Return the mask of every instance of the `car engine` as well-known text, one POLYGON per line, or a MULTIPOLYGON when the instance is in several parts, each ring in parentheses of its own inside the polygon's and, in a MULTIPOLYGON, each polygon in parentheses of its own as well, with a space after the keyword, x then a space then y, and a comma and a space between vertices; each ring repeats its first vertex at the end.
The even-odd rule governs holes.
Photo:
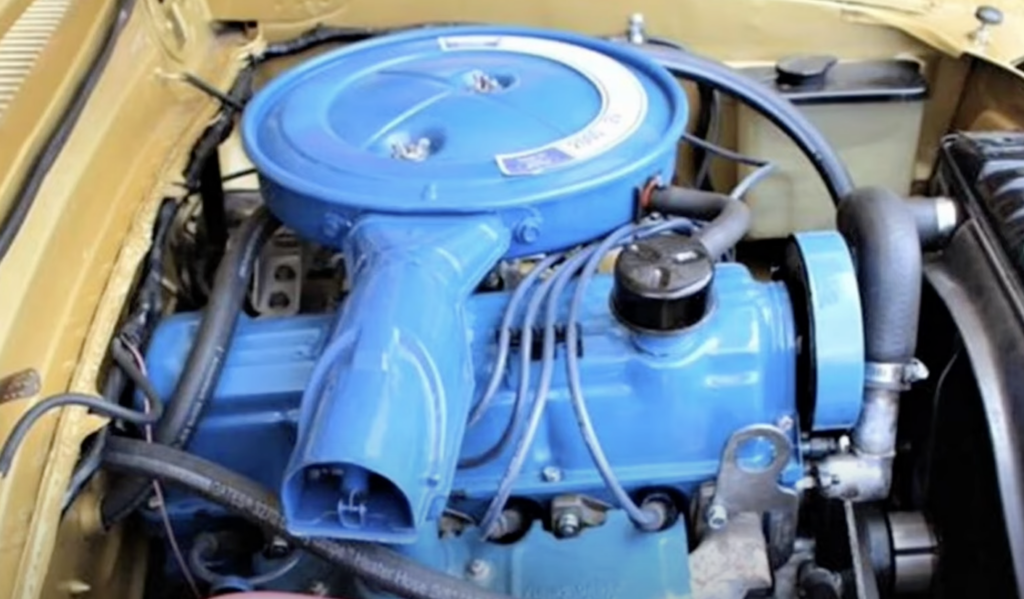
MULTIPOLYGON (((431 568, 469 578, 484 588, 525 597, 665 597, 691 594, 694 576, 722 577, 687 564, 691 545, 726 533, 747 518, 752 565, 753 589, 793 555, 800 497, 810 485, 833 497, 885 497, 891 465, 895 403, 915 372, 912 345, 918 289, 908 281, 904 304, 890 305, 895 290, 878 288, 898 276, 899 261, 921 268, 914 240, 891 239, 905 221, 873 222, 899 199, 883 190, 865 190, 849 200, 847 233, 805 232, 791 238, 784 263, 766 280, 727 258, 750 224, 746 208, 735 198, 670 186, 689 103, 669 71, 629 47, 567 34, 511 29, 419 30, 374 40, 305 63, 263 88, 247 107, 241 131, 267 204, 249 222, 278 218, 299 239, 341 252, 348 287, 336 313, 240 320, 215 391, 190 440, 189 450, 279 491, 287 531, 293 535, 386 544, 431 568), (809 459, 809 436, 850 429, 853 448, 809 459), (602 259, 618 248, 611 272, 601 272, 602 259), (850 243, 862 260, 859 281, 850 243)), ((158 395, 171 397, 195 343, 200 314, 183 312, 159 325, 149 346, 146 365, 158 395)), ((201 500, 171 495, 168 510, 186 529, 218 514, 201 500)), ((285 282, 299 274, 279 264, 270 275, 285 282)), ((382 596, 373 586, 358 589, 359 597, 382 596)))
POLYGON ((209 153, 225 138, 234 117, 259 190, 223 197, 220 171, 198 174, 221 193, 219 211, 203 198, 201 216, 166 209, 155 237, 171 247, 182 299, 155 318, 161 271, 140 283, 141 319, 120 334, 113 358, 135 385, 134 412, 160 416, 136 421, 154 443, 115 434, 105 439, 105 466, 122 474, 103 501, 103 519, 111 526, 140 510, 144 529, 166 549, 156 568, 169 598, 190 581, 210 596, 261 591, 340 597, 599 599, 910 596, 930 587, 939 540, 923 512, 888 500, 897 480, 901 397, 930 375, 917 354, 922 305, 923 247, 946 241, 962 216, 947 197, 904 198, 882 187, 856 187, 834 150, 795 105, 755 78, 662 41, 613 40, 532 28, 441 24, 371 35, 341 31, 351 43, 303 61, 258 87, 249 72, 224 98, 225 119, 211 125, 209 153), (745 157, 688 132, 697 106, 679 79, 731 96, 775 125, 807 159, 835 205, 835 228, 798 232, 768 244, 743 244, 753 226, 747 195, 773 169, 772 156, 745 157), (682 148, 744 164, 738 184, 728 193, 685 182, 682 148), (177 483, 153 496, 149 475, 163 467, 177 483))

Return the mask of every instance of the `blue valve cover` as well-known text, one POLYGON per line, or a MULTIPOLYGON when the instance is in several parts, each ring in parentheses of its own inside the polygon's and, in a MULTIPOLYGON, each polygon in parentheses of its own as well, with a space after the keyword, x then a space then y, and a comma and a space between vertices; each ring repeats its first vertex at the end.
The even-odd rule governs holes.
POLYGON ((688 119, 686 99, 669 73, 628 47, 584 36, 524 28, 464 27, 418 30, 348 47, 305 63, 273 81, 254 98, 244 114, 242 129, 246 150, 260 172, 266 202, 280 219, 304 237, 339 247, 352 222, 365 212, 420 215, 498 213, 514 234, 508 256, 542 252, 592 239, 633 218, 635 190, 652 177, 671 178, 678 139, 688 119))
MULTIPOLYGON (((715 479, 723 446, 734 431, 752 424, 773 423, 795 416, 795 344, 788 297, 783 284, 755 282, 744 267, 729 264, 717 267, 713 313, 694 330, 664 339, 665 355, 652 355, 635 347, 636 337, 610 315, 607 306, 612 279, 605 275, 595 278, 587 292, 581 317, 582 343, 581 374, 596 430, 621 482, 630 490, 669 486, 691 494, 700 483, 715 479)), ((299 398, 309 386, 315 363, 330 340, 331 318, 322 316, 303 316, 279 319, 242 320, 212 401, 189 449, 277 489, 284 481, 291 450, 301 435, 297 427, 299 398)), ((583 443, 567 397, 563 349, 559 350, 552 392, 545 418, 514 491, 515 496, 548 499, 559 494, 580 493, 610 501, 583 443), (549 464, 558 467, 563 476, 556 483, 543 480, 540 472, 549 464)), ((146 363, 158 393, 168 394, 180 374, 194 335, 198 314, 180 314, 165 321, 155 332, 146 363)), ((474 294, 466 306, 477 392, 484 387, 494 360, 495 330, 509 295, 505 293, 474 294)), ((510 369, 492 407, 478 425, 468 430, 460 448, 461 457, 475 456, 492 444, 510 418, 518 378, 519 348, 509 361, 510 369)), ((457 471, 450 503, 456 510, 479 514, 509 462, 511 447, 484 467, 457 471)), ((209 509, 201 500, 175 496, 168 501, 172 517, 192 519, 197 511, 209 509)), ((402 440, 386 447, 391 460, 404 463, 418 457, 413 435, 407 432, 402 440)), ((369 456, 376 441, 359 436, 364 426, 330 427, 335 437, 365 443, 369 456)), ((802 473, 795 454, 782 479, 791 485, 802 473)), ((442 502, 430 516, 434 521, 446 505, 442 502)), ((382 437, 390 431, 378 425, 375 436, 382 437)), ((799 431, 789 430, 795 445, 799 431)))

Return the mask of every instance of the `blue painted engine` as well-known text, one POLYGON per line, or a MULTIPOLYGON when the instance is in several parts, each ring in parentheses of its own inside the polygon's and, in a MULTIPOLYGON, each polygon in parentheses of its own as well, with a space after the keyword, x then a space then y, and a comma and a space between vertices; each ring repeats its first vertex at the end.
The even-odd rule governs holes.
MULTIPOLYGON (((846 429, 857 419, 864 366, 857 286, 846 246, 835 233, 803 234, 793 242, 800 281, 758 280, 742 264, 713 262, 699 221, 635 221, 638 190, 672 178, 677 141, 687 120, 686 100, 669 74, 630 49, 583 37, 531 30, 464 28, 416 31, 359 45, 318 58, 280 77, 259 93, 246 112, 242 131, 268 206, 297 235, 342 252, 350 287, 339 313, 240 321, 213 399, 188 449, 279 490, 288 528, 295 534, 390 544, 426 563, 520 597, 554 597, 685 596, 689 591, 685 516, 703 486, 716 481, 727 444, 736 432, 758 425, 773 427, 788 444, 744 444, 736 456, 752 472, 780 463, 778 484, 790 494, 803 473, 798 446, 801 429, 846 429), (624 245, 614 274, 591 274, 607 251, 624 245), (507 291, 481 291, 478 284, 501 263, 507 291)), ((159 326, 148 350, 147 367, 159 393, 171 395, 191 346, 199 315, 183 313, 159 326)), ((181 524, 218 511, 197 499, 171 495, 168 511, 181 524)))

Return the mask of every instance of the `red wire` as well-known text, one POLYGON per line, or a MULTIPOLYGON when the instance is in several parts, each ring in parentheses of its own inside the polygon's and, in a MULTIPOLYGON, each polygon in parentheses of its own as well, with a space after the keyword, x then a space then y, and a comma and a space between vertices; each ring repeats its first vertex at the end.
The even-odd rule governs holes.
POLYGON ((657 177, 653 177, 648 180, 640 191, 639 202, 640 208, 644 211, 648 210, 650 205, 652 192, 660 185, 660 181, 657 177))

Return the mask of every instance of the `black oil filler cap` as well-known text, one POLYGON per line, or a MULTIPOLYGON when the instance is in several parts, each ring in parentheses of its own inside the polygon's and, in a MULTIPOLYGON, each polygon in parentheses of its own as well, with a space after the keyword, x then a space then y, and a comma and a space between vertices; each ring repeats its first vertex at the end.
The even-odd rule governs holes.
POLYGON ((646 332, 672 332, 691 326, 700 321, 708 310, 711 285, 714 274, 714 261, 701 244, 689 238, 673 235, 664 235, 626 245, 616 260, 611 304, 614 314, 625 326, 646 332))

